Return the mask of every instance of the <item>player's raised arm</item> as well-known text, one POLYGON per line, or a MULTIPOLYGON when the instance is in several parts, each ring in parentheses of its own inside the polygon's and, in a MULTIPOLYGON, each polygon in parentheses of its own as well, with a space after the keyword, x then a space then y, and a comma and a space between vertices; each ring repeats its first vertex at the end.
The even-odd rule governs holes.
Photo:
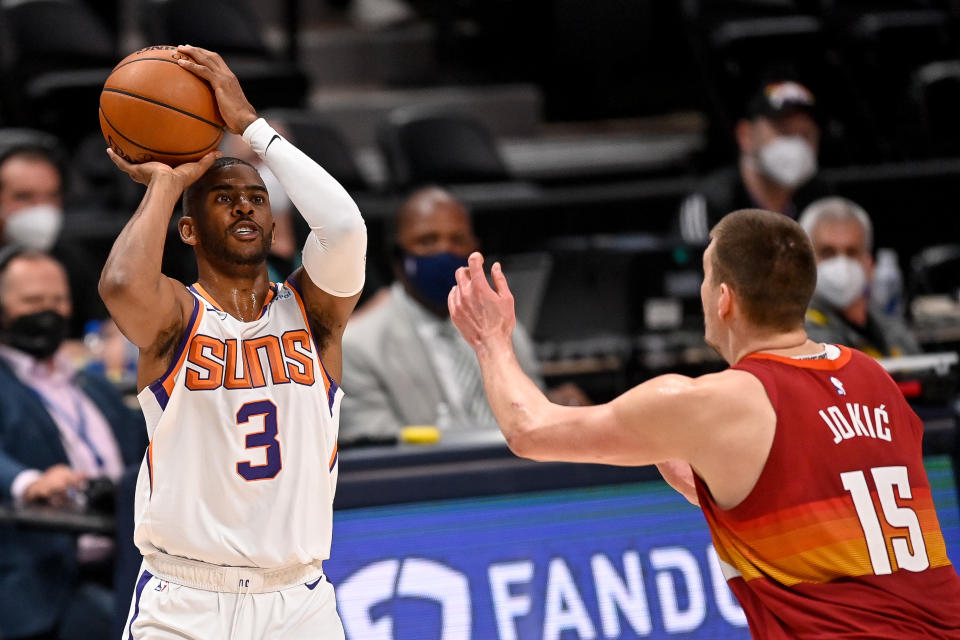
POLYGON ((325 335, 330 336, 320 346, 325 364, 333 376, 339 378, 341 366, 340 339, 347 320, 355 305, 364 282, 367 239, 366 228, 358 207, 344 188, 319 165, 281 136, 264 120, 259 117, 244 96, 236 78, 218 54, 196 47, 183 46, 179 49, 197 62, 181 59, 180 64, 208 81, 214 89, 221 113, 230 130, 240 135, 267 164, 311 229, 302 254, 303 271, 294 275, 314 322, 322 322, 325 335))
POLYGON ((202 175, 220 153, 212 151, 197 162, 183 164, 174 169, 158 161, 132 165, 108 149, 109 158, 136 181, 148 186, 138 208, 114 243, 101 275, 99 286, 100 294, 117 325, 128 339, 143 350, 153 350, 166 334, 178 339, 183 323, 184 311, 193 306, 192 297, 182 284, 161 274, 163 249, 170 217, 183 190, 202 175))
MULTIPOLYGON (((450 317, 477 353, 490 406, 510 447, 517 455, 531 459, 628 465, 654 464, 677 458, 696 462, 700 451, 721 434, 710 426, 718 419, 718 405, 710 401, 726 393, 731 383, 740 383, 740 372, 717 374, 696 379, 678 375, 666 375, 648 380, 607 404, 585 407, 565 407, 552 404, 522 371, 517 363, 509 337, 515 323, 512 297, 499 264, 494 264, 491 273, 495 289, 491 288, 483 274, 482 255, 473 253, 468 267, 457 271, 458 284, 449 295, 450 317)), ((734 396, 719 409, 735 424, 737 414, 746 410, 734 396)))

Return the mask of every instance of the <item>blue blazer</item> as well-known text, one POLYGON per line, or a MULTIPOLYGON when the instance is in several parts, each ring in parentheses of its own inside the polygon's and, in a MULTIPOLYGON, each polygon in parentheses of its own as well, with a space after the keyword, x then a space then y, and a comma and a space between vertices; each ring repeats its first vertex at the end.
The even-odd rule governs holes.
MULTIPOLYGON (((42 633, 57 624, 76 585, 78 573, 76 534, 0 524, 0 637, 42 633)), ((0 500, 7 504, 11 501, 11 485, 17 474, 26 469, 44 470, 56 464, 69 464, 55 423, 35 393, 22 383, 4 360, 0 357, 0 500)), ((128 408, 107 380, 88 373, 80 373, 74 381, 100 410, 113 430, 125 465, 138 465, 148 444, 142 415, 128 408)))

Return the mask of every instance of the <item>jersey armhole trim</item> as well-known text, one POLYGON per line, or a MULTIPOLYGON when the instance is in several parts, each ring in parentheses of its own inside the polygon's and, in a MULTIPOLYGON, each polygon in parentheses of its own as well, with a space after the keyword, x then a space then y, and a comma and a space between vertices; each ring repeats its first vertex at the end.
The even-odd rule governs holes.
POLYGON ((781 432, 780 425, 779 404, 779 390, 776 388, 774 378, 765 371, 761 363, 751 363, 742 361, 731 368, 752 375, 762 386, 764 393, 774 412, 775 418, 774 435, 762 467, 753 486, 744 498, 737 504, 729 508, 722 508, 714 501, 708 486, 702 478, 698 478, 711 501, 715 512, 733 520, 740 521, 752 519, 752 515, 743 515, 752 507, 751 503, 755 501, 758 489, 768 471, 770 464, 770 456, 774 449, 781 432), (742 364, 760 364, 760 367, 741 367, 742 364))
POLYGON ((338 384, 328 373, 322 359, 320 350, 310 326, 309 316, 306 309, 299 287, 292 275, 287 278, 286 282, 289 286, 299 307, 303 321, 316 353, 317 360, 320 366, 321 371, 321 375, 328 401, 328 407, 332 415, 338 384))
POLYGON ((156 398, 161 408, 165 409, 173 389, 177 373, 183 365, 187 351, 187 347, 200 325, 204 313, 203 308, 198 298, 194 295, 194 308, 190 320, 185 328, 168 370, 159 378, 148 386, 156 398))

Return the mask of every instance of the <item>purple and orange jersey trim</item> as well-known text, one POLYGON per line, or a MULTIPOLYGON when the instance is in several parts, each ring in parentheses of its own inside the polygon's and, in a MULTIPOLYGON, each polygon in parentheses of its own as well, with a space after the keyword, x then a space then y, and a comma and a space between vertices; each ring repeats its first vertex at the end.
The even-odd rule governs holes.
POLYGON ((309 318, 299 287, 291 275, 286 280, 300 309, 303 320, 317 355, 317 359, 320 364, 321 374, 328 401, 328 406, 332 416, 335 397, 338 386, 336 382, 328 373, 320 355, 321 352, 311 329, 309 318))
POLYGON ((151 440, 148 446, 147 451, 147 461, 148 475, 150 491, 150 495, 152 498, 153 488, 154 483, 153 480, 154 476, 153 469, 153 462, 152 449, 153 441, 151 440))
POLYGON ((202 319, 204 312, 199 300, 195 298, 193 312, 171 361, 169 368, 161 377, 149 385, 161 408, 165 410, 173 390, 177 373, 183 365, 187 352, 187 346, 195 335, 202 319))
POLYGON ((338 444, 334 442, 334 448, 328 464, 330 473, 332 472, 338 461, 338 444))

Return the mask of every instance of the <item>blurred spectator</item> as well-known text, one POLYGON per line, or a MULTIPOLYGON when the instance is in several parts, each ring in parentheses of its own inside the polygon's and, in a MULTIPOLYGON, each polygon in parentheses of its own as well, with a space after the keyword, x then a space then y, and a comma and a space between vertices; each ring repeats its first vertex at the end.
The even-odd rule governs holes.
POLYGON ((402 0, 327 0, 327 4, 338 11, 345 11, 346 17, 354 28, 366 30, 383 30, 405 24, 416 18, 416 14, 406 1, 402 0))
MULTIPOLYGON (((84 373, 76 374, 69 360, 58 354, 72 308, 64 268, 49 255, 33 249, 7 249, 0 261, 0 385, 4 396, 0 408, 0 501, 14 505, 48 505, 61 508, 82 507, 89 480, 117 482, 126 465, 138 464, 147 444, 142 418, 126 407, 106 380, 84 373)), ((103 638, 109 636, 114 610, 110 589, 112 539, 99 536, 63 533, 41 528, 25 528, 0 524, 0 548, 4 549, 0 569, 0 638, 103 638)))
POLYGON ((679 215, 680 234, 687 243, 706 244, 709 239, 709 230, 727 213, 744 208, 759 208, 785 214, 795 219, 801 210, 813 200, 828 194, 827 186, 817 176, 820 133, 814 96, 807 88, 797 82, 785 81, 767 85, 747 103, 745 117, 738 121, 734 132, 739 151, 738 166, 725 167, 706 177, 696 192, 687 197, 681 204, 679 215))
MULTIPOLYGON (((262 160, 239 135, 227 133, 220 147, 224 156, 235 157, 246 161, 257 169, 267 189, 275 225, 271 249, 267 261, 270 280, 274 282, 282 281, 301 264, 300 248, 303 242, 297 243, 294 225, 301 216, 292 216, 293 205, 279 181, 262 160)), ((274 126, 280 134, 289 139, 288 133, 280 123, 272 121, 274 126)))
MULTIPOLYGON (((455 269, 466 265, 468 255, 479 247, 467 209, 447 192, 433 186, 413 193, 401 206, 396 215, 394 233, 394 271, 397 279, 386 298, 349 323, 344 336, 343 386, 347 390, 341 422, 340 444, 351 444, 396 441, 404 425, 435 425, 441 429, 476 428, 497 428, 483 390, 479 366, 472 351, 448 318, 447 295, 455 284, 455 269)), ((521 367, 543 387, 530 338, 520 325, 514 332, 514 344, 521 367)), ((554 391, 551 400, 566 404, 587 404, 587 398, 574 385, 565 385, 554 391)))
POLYGON ((88 323, 84 340, 86 369, 95 374, 104 377, 123 393, 135 393, 136 386, 137 363, 139 355, 139 349, 123 335, 111 317, 101 321, 92 321, 88 323))
POLYGON ((90 319, 107 317, 97 290, 99 268, 83 248, 62 238, 61 233, 64 223, 62 195, 63 191, 63 173, 48 149, 40 146, 24 145, 9 148, 0 157, 0 246, 17 246, 49 252, 66 267, 74 305, 74 314, 69 329, 69 337, 82 337, 84 324, 90 319))
POLYGON ((804 210, 799 222, 811 239, 817 261, 818 273, 816 290, 806 315, 806 330, 812 340, 854 347, 874 357, 890 357, 919 353, 919 345, 901 317, 888 315, 871 305, 869 293, 874 273, 872 253, 873 232, 870 218, 860 206, 845 198, 829 197, 815 201, 804 210))

